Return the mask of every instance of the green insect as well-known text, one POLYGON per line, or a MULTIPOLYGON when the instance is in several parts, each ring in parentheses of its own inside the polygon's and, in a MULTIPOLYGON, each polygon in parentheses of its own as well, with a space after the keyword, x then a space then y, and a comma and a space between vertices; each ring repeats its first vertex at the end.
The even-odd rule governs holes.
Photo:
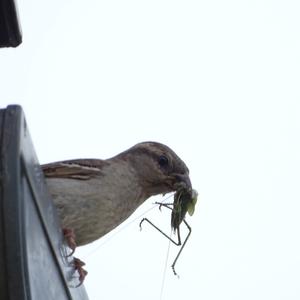
POLYGON ((172 210, 171 217, 171 227, 175 234, 177 233, 178 240, 177 242, 171 238, 155 225, 147 218, 143 218, 140 223, 140 229, 143 222, 146 221, 161 233, 167 238, 174 244, 181 247, 172 265, 171 266, 173 270, 174 275, 178 275, 175 270, 175 265, 187 241, 191 234, 191 228, 185 219, 187 211, 191 217, 195 210, 195 206, 197 201, 198 193, 195 189, 190 190, 182 188, 175 193, 174 198, 174 203, 164 203, 156 202, 159 206, 160 210, 162 206, 166 207, 172 210), (183 221, 187 227, 189 232, 182 245, 180 234, 180 225, 183 221))

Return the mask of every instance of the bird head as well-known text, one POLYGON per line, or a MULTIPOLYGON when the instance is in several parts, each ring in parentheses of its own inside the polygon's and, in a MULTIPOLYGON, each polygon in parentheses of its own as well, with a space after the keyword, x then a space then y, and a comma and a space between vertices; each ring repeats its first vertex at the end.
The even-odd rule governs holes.
POLYGON ((176 191, 183 188, 189 190, 193 189, 191 183, 189 176, 189 171, 186 165, 172 149, 163 144, 155 142, 143 142, 134 146, 128 150, 122 153, 123 157, 128 160, 137 175, 145 193, 149 196, 160 194, 164 194, 169 192, 176 191))

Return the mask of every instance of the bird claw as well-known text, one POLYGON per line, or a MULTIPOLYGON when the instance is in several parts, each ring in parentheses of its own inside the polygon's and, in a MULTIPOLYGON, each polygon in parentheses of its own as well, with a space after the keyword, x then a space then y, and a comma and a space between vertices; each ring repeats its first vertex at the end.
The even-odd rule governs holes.
POLYGON ((77 270, 77 271, 79 275, 79 284, 75 287, 78 287, 83 284, 85 278, 88 273, 83 267, 85 264, 84 262, 77 258, 76 259, 75 257, 73 262, 75 270, 77 270))
POLYGON ((68 245, 68 246, 71 250, 71 253, 67 255, 70 256, 74 253, 77 246, 76 243, 75 238, 75 234, 73 230, 74 229, 64 228, 63 230, 63 234, 66 241, 68 245))

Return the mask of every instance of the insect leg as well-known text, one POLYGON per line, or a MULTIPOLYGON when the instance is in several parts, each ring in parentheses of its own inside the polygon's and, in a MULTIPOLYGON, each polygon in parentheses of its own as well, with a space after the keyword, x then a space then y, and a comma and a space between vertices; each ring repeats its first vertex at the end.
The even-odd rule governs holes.
MULTIPOLYGON (((173 270, 174 275, 178 275, 177 274, 175 270, 175 265, 183 249, 186 244, 187 241, 191 234, 192 230, 188 223, 184 220, 183 221, 187 227, 189 231, 188 235, 187 236, 178 253, 172 265, 171 266, 173 270)), ((179 227, 178 229, 178 236, 179 242, 180 240, 179 227)))
POLYGON ((169 207, 174 205, 172 204, 174 203, 168 203, 156 202, 153 204, 158 204, 159 206, 160 211, 162 206, 163 206, 172 210, 174 208, 169 207))
POLYGON ((142 223, 145 221, 149 223, 151 225, 162 234, 174 244, 178 246, 182 245, 181 244, 180 236, 179 233, 179 229, 178 232, 178 242, 175 241, 166 234, 159 228, 148 219, 147 218, 143 218, 140 223, 139 225, 141 230, 142 228, 142 223))

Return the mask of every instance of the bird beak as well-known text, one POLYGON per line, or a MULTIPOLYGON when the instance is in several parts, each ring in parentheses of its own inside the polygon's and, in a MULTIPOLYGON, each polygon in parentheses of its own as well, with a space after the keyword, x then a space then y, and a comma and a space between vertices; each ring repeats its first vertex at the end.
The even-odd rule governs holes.
POLYGON ((187 174, 176 174, 175 177, 176 181, 174 185, 175 189, 178 190, 182 188, 189 190, 192 190, 192 186, 189 175, 187 174))

